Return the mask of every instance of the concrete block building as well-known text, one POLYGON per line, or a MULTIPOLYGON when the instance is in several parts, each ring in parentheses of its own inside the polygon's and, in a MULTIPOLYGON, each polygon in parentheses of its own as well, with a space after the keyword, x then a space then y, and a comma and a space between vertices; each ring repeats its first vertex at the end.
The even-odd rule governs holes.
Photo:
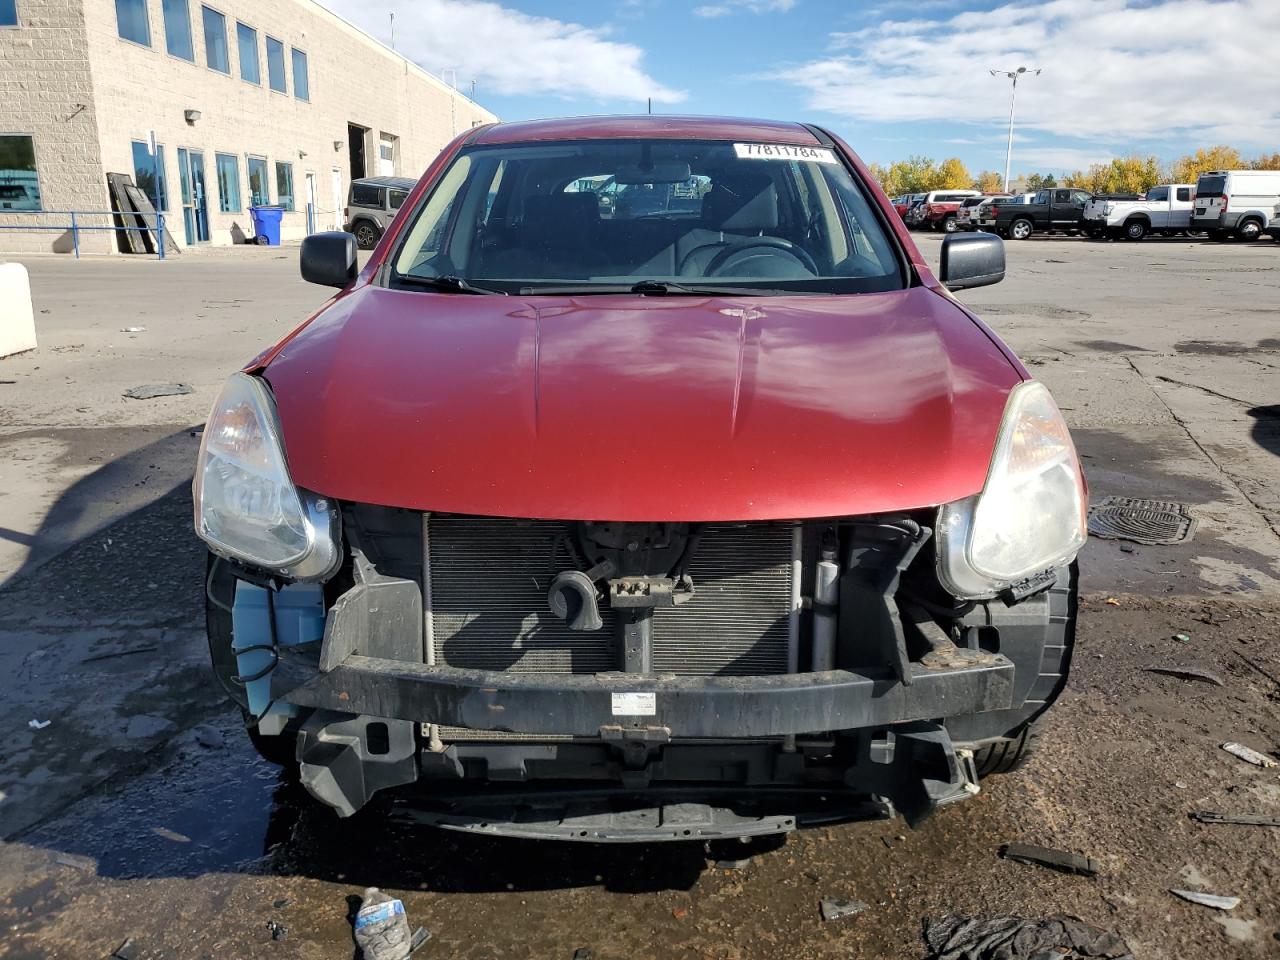
MULTIPOLYGON (((111 211, 107 174, 127 174, 166 214, 166 229, 178 246, 233 244, 253 235, 248 208, 259 203, 283 205, 282 238, 305 236, 308 202, 313 206, 315 230, 341 228, 350 182, 366 176, 418 176, 453 135, 496 117, 450 86, 310 0, 0 0, 0 225, 66 225, 68 211, 111 211)), ((17 232, 0 229, 0 252, 71 251, 69 231, 17 232)), ((116 233, 80 233, 81 252, 112 252, 120 247, 116 233)), ((85 216, 80 225, 109 225, 111 218, 85 216)))

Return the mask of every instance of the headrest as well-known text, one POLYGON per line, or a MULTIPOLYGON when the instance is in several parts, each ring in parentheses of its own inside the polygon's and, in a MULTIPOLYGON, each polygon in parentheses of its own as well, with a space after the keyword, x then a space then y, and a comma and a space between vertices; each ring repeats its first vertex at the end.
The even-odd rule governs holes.
POLYGON ((771 178, 761 177, 748 180, 716 183, 703 199, 702 218, 704 226, 711 229, 736 232, 771 230, 778 226, 779 219, 777 190, 771 178))
POLYGON ((548 195, 536 195, 528 197, 525 202, 524 220, 526 224, 536 224, 540 226, 554 226, 562 229, 580 227, 599 220, 599 203, 595 194, 588 192, 571 192, 548 195))

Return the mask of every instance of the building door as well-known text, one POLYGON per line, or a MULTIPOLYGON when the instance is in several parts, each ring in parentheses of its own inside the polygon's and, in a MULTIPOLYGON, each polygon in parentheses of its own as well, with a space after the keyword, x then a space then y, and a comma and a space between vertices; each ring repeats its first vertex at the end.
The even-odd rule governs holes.
POLYGON ((308 171, 305 175, 307 222, 307 228, 308 234, 315 231, 316 224, 317 196, 316 174, 308 171))
POLYGON ((343 180, 341 170, 337 168, 332 168, 332 199, 334 207, 333 220, 333 229, 340 231, 343 227, 343 211, 344 203, 342 187, 343 180))
POLYGON ((349 155, 351 176, 353 180, 364 179, 367 175, 365 151, 366 128, 352 124, 348 124, 348 135, 349 155))
POLYGON ((202 152, 179 148, 178 153, 179 174, 185 238, 188 245, 206 242, 210 239, 208 226, 204 160, 202 152))

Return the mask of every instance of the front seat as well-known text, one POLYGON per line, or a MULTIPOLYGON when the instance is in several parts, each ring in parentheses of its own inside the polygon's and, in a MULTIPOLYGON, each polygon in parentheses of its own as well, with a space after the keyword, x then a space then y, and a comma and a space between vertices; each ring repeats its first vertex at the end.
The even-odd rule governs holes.
POLYGON ((707 267, 713 259, 727 247, 754 236, 761 236, 776 230, 779 224, 778 193, 771 177, 761 176, 743 180, 717 181, 703 198, 701 213, 701 227, 681 238, 679 274, 686 277, 705 277, 707 267))
POLYGON ((608 259, 598 251, 599 202, 594 192, 529 196, 525 201, 523 217, 519 225, 512 233, 511 245, 495 254, 485 268, 486 275, 515 279, 551 280, 558 279, 583 279, 609 271, 608 259))

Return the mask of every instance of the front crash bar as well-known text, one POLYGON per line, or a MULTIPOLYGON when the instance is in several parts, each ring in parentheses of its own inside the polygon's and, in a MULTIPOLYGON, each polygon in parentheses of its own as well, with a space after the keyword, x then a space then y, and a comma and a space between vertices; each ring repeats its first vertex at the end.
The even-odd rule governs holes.
POLYGON ((1014 665, 1006 656, 980 653, 964 665, 940 669, 911 663, 911 684, 903 684, 889 671, 879 674, 844 671, 749 677, 680 677, 669 675, 637 676, 632 674, 554 675, 469 670, 351 654, 332 670, 321 674, 314 658, 284 650, 272 677, 272 698, 305 707, 491 731, 597 737, 610 728, 661 730, 671 737, 727 739, 812 733, 881 726, 1012 708, 1014 665))

